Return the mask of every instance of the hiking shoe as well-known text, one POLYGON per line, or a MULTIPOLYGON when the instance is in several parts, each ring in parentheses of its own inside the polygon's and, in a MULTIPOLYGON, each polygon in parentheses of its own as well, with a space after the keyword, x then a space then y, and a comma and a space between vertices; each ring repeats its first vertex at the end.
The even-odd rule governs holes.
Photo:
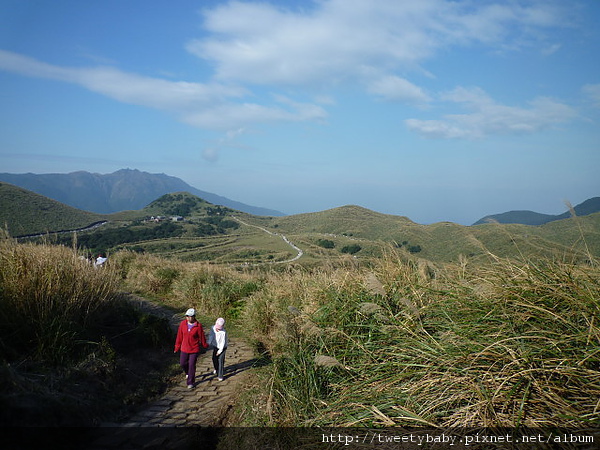
POLYGON ((192 389, 195 387, 192 385, 187 385, 187 389, 192 389))
POLYGON ((218 381, 224 381, 224 378, 218 378, 218 381))
POLYGON ((213 370, 213 374, 216 375, 217 373, 217 371, 215 370, 213 370))

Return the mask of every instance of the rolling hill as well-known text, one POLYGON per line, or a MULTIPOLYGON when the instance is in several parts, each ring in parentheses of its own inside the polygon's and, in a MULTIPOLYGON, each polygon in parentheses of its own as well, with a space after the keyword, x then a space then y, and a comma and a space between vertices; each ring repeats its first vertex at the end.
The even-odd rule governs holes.
POLYGON ((86 227, 96 222, 106 220, 106 216, 79 210, 35 193, 7 183, 0 183, 0 225, 6 229, 11 236, 16 236, 53 231, 70 230, 86 227))
POLYGON ((390 243, 432 261, 457 261, 462 256, 474 259, 487 259, 490 253, 500 257, 538 257, 587 259, 587 250, 595 257, 600 257, 600 213, 554 221, 540 226, 491 223, 468 227, 449 222, 442 222, 429 225, 416 224, 405 217, 381 214, 356 206, 346 206, 322 212, 276 218, 262 219, 263 225, 269 225, 299 242, 305 239, 310 243, 325 238, 333 240, 338 247, 352 241, 367 248, 375 243, 390 243))
MULTIPOLYGON (((358 206, 351 205, 318 212, 279 217, 257 216, 216 205, 186 192, 165 194, 142 209, 103 215, 81 211, 39 195, 5 183, 0 183, 0 217, 12 236, 80 228, 104 219, 109 222, 99 229, 78 233, 78 241, 90 250, 114 251, 127 248, 187 260, 205 260, 220 263, 269 263, 287 261, 295 255, 291 242, 303 251, 302 264, 341 260, 350 254, 357 258, 367 259, 380 256, 387 246, 400 248, 420 258, 436 262, 456 262, 465 257, 472 261, 489 260, 491 254, 501 257, 543 257, 581 261, 600 257, 600 213, 554 221, 538 226, 492 223, 468 227, 448 222, 425 225, 417 224, 405 217, 378 213, 358 206), (147 220, 152 216, 165 216, 159 221, 147 220), (173 221, 171 216, 181 216, 181 220, 173 221)), ((57 242, 70 245, 69 236, 63 236, 57 242)))
POLYGON ((139 210, 164 194, 176 192, 188 192, 204 199, 211 203, 224 206, 256 215, 281 216, 285 214, 278 211, 244 204, 218 195, 196 189, 178 178, 162 174, 152 174, 137 170, 123 169, 110 174, 98 174, 81 171, 64 174, 20 174, 0 173, 0 181, 12 184, 37 193, 78 209, 103 214, 107 214, 125 210, 139 210))

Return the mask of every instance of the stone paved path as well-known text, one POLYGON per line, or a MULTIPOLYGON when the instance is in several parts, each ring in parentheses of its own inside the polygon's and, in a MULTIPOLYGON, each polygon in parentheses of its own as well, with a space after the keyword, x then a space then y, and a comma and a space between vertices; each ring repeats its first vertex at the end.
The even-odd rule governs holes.
POLYGON ((226 351, 224 380, 219 382, 213 372, 211 357, 212 352, 207 352, 199 358, 197 365, 196 385, 194 389, 187 389, 185 376, 182 372, 179 378, 163 397, 147 405, 147 407, 129 419, 125 426, 220 426, 229 409, 233 406, 233 396, 244 380, 244 371, 250 368, 255 361, 251 347, 239 339, 232 338, 226 351))
MULTIPOLYGON (((194 389, 187 389, 184 372, 171 380, 170 386, 162 397, 148 404, 123 423, 107 423, 102 425, 97 439, 90 443, 89 449, 120 449, 129 448, 152 449, 185 448, 190 437, 198 438, 182 432, 174 432, 172 428, 187 427, 218 427, 223 425, 229 411, 233 407, 236 395, 243 387, 250 368, 257 362, 251 347, 240 338, 230 338, 226 352, 224 380, 219 382, 213 372, 211 351, 200 356, 197 363, 196 385, 194 389), (150 432, 149 427, 165 431, 150 432)), ((130 295, 129 300, 135 303, 142 309, 153 314, 168 318, 175 333, 182 318, 181 314, 172 315, 169 311, 135 296, 130 295)), ((210 445, 203 448, 215 448, 210 445)), ((179 358, 173 354, 174 360, 179 358)))

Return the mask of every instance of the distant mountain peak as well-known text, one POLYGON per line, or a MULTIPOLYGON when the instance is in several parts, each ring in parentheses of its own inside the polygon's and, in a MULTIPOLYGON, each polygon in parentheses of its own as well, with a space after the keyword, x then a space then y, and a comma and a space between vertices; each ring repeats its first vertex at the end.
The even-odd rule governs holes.
POLYGON ((63 174, 18 174, 0 173, 0 180, 23 188, 55 200, 78 209, 103 214, 107 214, 125 210, 137 210, 143 208, 162 195, 174 192, 188 192, 211 203, 255 215, 266 216, 285 216, 283 212, 245 204, 211 193, 196 189, 178 178, 164 174, 153 174, 136 169, 124 168, 109 174, 90 173, 85 171, 80 171, 63 174))
MULTIPOLYGON (((472 225, 478 225, 493 222, 504 224, 519 224, 536 226, 545 224, 553 221, 565 219, 571 217, 572 215, 570 210, 560 215, 553 215, 543 214, 527 210, 519 210, 485 216, 472 225)), ((574 207, 573 209, 576 215, 581 216, 589 215, 600 211, 600 197, 595 197, 589 199, 574 207)))

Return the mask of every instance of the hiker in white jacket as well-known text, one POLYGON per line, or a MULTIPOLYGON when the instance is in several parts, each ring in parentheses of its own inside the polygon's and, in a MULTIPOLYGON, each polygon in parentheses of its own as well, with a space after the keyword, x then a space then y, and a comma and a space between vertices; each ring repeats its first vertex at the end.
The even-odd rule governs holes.
POLYGON ((217 375, 219 381, 223 381, 225 354, 228 343, 228 338, 227 333, 224 327, 225 321, 223 318, 218 318, 215 323, 211 328, 208 341, 208 345, 213 348, 213 352, 212 359, 214 368, 213 373, 217 375))

